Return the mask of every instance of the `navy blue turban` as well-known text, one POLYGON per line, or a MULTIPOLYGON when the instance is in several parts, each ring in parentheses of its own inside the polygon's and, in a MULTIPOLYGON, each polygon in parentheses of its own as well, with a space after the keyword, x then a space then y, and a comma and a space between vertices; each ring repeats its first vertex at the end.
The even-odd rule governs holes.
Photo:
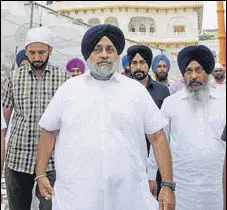
POLYGON ((21 51, 20 50, 16 56, 16 62, 18 66, 18 68, 23 60, 27 60, 26 51, 27 50, 23 49, 21 51))
POLYGON ((91 28, 86 32, 82 40, 81 49, 85 60, 87 60, 89 57, 94 48, 100 40, 102 38, 105 36, 109 38, 112 42, 116 49, 117 49, 118 55, 120 55, 124 49, 125 45, 125 40, 123 32, 117 27, 109 24, 101 24, 103 25, 98 25, 91 28))
POLYGON ((148 64, 149 70, 150 68, 153 56, 153 54, 150 48, 144 45, 135 45, 130 47, 129 47, 127 51, 128 61, 129 59, 129 64, 131 64, 132 60, 136 55, 137 53, 142 57, 143 57, 147 64, 148 64))
POLYGON ((183 76, 185 76, 184 75, 186 68, 191 61, 197 61, 203 68, 206 72, 208 74, 209 74, 213 71, 215 64, 215 62, 213 54, 210 49, 203 45, 199 45, 195 46, 189 46, 181 50, 178 55, 177 59, 179 68, 183 76))
POLYGON ((157 71, 157 67, 160 61, 163 61, 166 65, 169 72, 170 68, 170 61, 167 57, 166 55, 162 54, 158 55, 153 59, 152 67, 152 70, 155 74, 157 71))

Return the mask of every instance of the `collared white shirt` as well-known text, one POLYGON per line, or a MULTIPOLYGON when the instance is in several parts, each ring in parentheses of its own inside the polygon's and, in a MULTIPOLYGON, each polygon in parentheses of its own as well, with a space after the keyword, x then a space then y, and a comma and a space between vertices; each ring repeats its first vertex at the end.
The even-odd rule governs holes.
POLYGON ((107 81, 100 81, 93 78, 89 73, 71 78, 60 87, 48 106, 39 123, 41 127, 49 131, 60 130, 55 146, 56 172, 55 195, 53 199, 53 205, 54 209, 78 209, 95 210, 93 209, 106 210, 126 209, 135 210, 149 210, 158 209, 158 204, 150 193, 147 179, 146 168, 147 154, 145 137, 144 133, 153 134, 166 126, 167 122, 157 107, 144 86, 138 82, 116 73, 107 81))
POLYGON ((210 92, 208 102, 205 104, 199 104, 195 107, 189 103, 189 96, 185 87, 183 89, 165 99, 163 104, 161 110, 169 121, 169 126, 165 130, 169 139, 173 165, 173 177, 177 184, 176 193, 176 210, 189 210, 194 209, 205 210, 222 209, 222 202, 223 198, 222 193, 222 174, 225 151, 225 143, 221 141, 221 135, 226 122, 226 99, 215 88, 210 88, 210 92))

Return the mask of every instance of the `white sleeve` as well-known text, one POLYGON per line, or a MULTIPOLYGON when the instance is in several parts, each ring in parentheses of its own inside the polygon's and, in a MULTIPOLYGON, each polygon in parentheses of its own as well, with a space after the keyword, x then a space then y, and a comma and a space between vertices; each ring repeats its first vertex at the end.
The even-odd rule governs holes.
POLYGON ((161 111, 165 117, 167 119, 168 123, 164 128, 165 129, 163 129, 166 135, 166 137, 169 143, 170 141, 170 134, 169 136, 170 132, 170 127, 171 123, 170 118, 168 111, 167 102, 165 99, 162 105, 161 110, 161 111))
POLYGON ((59 130, 61 126, 61 115, 63 103, 63 95, 64 97, 63 91, 63 87, 61 86, 56 92, 55 94, 48 105, 39 122, 39 126, 42 128, 43 128, 48 131, 50 131, 59 130))
POLYGON ((144 105, 144 123, 145 133, 148 134, 152 134, 160 130, 165 127, 168 123, 167 121, 159 109, 150 95, 146 89, 146 91, 145 96, 143 101, 144 105))
POLYGON ((7 128, 6 123, 4 118, 2 105, 1 103, 1 130, 7 128))

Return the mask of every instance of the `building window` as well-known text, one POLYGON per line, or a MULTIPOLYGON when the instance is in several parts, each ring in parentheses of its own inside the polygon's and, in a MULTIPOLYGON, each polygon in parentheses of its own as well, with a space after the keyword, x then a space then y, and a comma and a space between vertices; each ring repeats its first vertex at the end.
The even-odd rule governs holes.
POLYGON ((53 4, 53 1, 47 1, 47 5, 49 5, 53 4))
POLYGON ((105 19, 105 24, 110 24, 116 26, 120 25, 118 23, 118 21, 116 17, 109 17, 105 19))
POLYGON ((150 32, 153 33, 155 32, 155 28, 154 24, 151 24, 150 27, 150 32))
POLYGON ((88 24, 93 26, 101 24, 100 23, 100 22, 99 18, 93 18, 88 20, 88 24))
POLYGON ((184 32, 185 32, 185 26, 179 25, 175 25, 174 27, 173 25, 174 32, 181 32, 179 33, 184 32))
POLYGON ((128 26, 128 30, 131 32, 138 32, 147 33, 145 32, 153 33, 155 32, 155 23, 154 19, 146 17, 140 16, 135 16, 137 17, 132 17, 129 22, 128 26), (154 31, 154 32, 150 32, 150 31, 154 31))
POLYGON ((135 25, 131 25, 130 28, 130 32, 135 32, 135 25))
POLYGON ((146 32, 146 28, 144 24, 141 24, 139 28, 139 32, 146 32))

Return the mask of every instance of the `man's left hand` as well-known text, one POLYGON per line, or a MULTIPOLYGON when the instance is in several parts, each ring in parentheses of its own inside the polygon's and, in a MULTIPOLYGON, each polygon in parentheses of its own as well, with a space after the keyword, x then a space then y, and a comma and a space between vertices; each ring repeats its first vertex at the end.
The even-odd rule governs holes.
POLYGON ((163 186, 161 189, 158 200, 159 200, 159 210, 175 210, 175 195, 174 193, 170 188, 163 186))

